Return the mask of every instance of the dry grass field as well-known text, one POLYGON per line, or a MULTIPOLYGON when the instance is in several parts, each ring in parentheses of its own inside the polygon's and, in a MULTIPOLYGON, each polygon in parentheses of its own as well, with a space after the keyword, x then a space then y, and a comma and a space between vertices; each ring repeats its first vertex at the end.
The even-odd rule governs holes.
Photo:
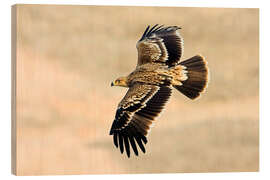
POLYGON ((155 7, 111 7, 91 6, 17 5, 17 86, 17 158, 17 175, 78 174, 154 173, 198 172, 218 172, 259 171, 259 10, 255 9, 155 7), (137 57, 136 43, 147 26, 156 24, 177 25, 183 27, 180 31, 185 41, 184 60, 199 53, 206 57, 211 71, 210 80, 207 91, 199 100, 191 101, 175 90, 164 111, 157 121, 149 136, 149 141, 146 147, 146 154, 141 153, 138 157, 131 154, 130 160, 113 146, 112 138, 109 133, 117 105, 126 92, 124 88, 110 86, 111 81, 119 76, 128 74, 135 68, 137 57))

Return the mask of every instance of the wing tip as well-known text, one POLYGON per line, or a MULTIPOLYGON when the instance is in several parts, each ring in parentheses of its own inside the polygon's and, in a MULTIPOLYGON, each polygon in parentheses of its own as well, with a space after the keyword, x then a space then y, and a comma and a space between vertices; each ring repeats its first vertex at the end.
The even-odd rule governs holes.
POLYGON ((120 149, 120 153, 123 154, 125 150, 126 152, 126 154, 129 159, 131 156, 131 150, 129 149, 132 149, 135 155, 138 156, 139 156, 139 152, 138 151, 137 146, 139 146, 142 152, 145 153, 146 153, 145 147, 144 147, 147 142, 147 138, 143 135, 139 134, 135 135, 128 135, 124 133, 124 134, 120 132, 115 132, 115 130, 112 134, 113 136, 113 140, 115 147, 120 149), (136 140, 136 144, 134 140, 134 138, 136 140))
POLYGON ((164 31, 168 32, 171 31, 175 31, 179 29, 182 29, 182 27, 178 26, 164 26, 164 24, 160 25, 158 24, 154 24, 156 25, 152 26, 152 29, 151 27, 150 29, 151 25, 148 25, 145 30, 142 36, 139 41, 141 41, 145 39, 146 37, 150 37, 153 33, 160 32, 164 32, 164 31))

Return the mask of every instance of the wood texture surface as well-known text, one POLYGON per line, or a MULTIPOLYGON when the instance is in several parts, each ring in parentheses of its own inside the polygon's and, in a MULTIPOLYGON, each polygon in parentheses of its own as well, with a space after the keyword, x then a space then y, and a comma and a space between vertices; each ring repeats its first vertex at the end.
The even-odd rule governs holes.
POLYGON ((16 141, 17 143, 16 115, 16 68, 17 47, 17 14, 16 5, 13 5, 11 9, 11 30, 12 28, 11 37, 11 59, 11 85, 12 85, 11 90, 12 90, 11 95, 11 121, 11 126, 12 130, 11 137, 11 150, 12 148, 11 157, 11 166, 12 174, 17 174, 17 165, 16 161, 17 157, 17 148, 16 141))
POLYGON ((12 6, 12 173, 18 175, 104 174, 145 173, 219 172, 259 171, 259 9, 156 7, 85 6, 53 5, 30 5, 24 4, 12 6), (164 111, 157 120, 148 138, 146 153, 137 157, 131 154, 131 158, 121 155, 118 149, 114 148, 113 140, 109 133, 117 105, 126 92, 124 88, 110 86, 112 81, 122 75, 126 75, 135 68, 137 61, 136 44, 146 27, 156 24, 176 25, 181 27, 180 33, 184 39, 184 49, 183 60, 199 53, 207 59, 211 77, 206 93, 198 100, 192 101, 177 91, 173 93, 164 111))

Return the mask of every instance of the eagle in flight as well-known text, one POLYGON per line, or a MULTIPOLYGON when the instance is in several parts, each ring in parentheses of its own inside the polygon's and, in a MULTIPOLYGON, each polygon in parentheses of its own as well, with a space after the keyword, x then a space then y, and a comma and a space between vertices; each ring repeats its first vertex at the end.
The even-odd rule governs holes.
POLYGON ((130 157, 130 152, 131 146, 136 156, 138 156, 138 146, 145 154, 145 145, 147 142, 147 136, 153 123, 164 107, 171 95, 173 88, 175 88, 186 96, 191 99, 196 99, 206 88, 208 81, 208 70, 207 63, 202 55, 197 55, 184 61, 180 61, 183 53, 183 40, 178 31, 181 28, 177 26, 170 26, 166 27, 157 25, 156 25, 151 28, 148 26, 144 32, 140 40, 137 42, 138 58, 136 69, 127 76, 120 77, 111 83, 111 86, 116 86, 127 87, 128 91, 117 107, 116 114, 109 134, 113 136, 113 141, 115 146, 120 148, 121 154, 125 150, 128 157, 130 157))

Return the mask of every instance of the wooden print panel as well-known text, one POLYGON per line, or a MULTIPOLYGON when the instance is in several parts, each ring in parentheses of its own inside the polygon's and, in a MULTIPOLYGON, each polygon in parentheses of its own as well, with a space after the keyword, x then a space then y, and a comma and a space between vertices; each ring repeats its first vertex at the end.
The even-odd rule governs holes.
POLYGON ((259 15, 259 9, 155 7, 86 6, 50 5, 13 5, 12 10, 12 173, 18 175, 92 174, 153 173, 214 172, 231 172, 258 171, 259 167, 259 15), (137 61, 136 44, 147 26, 157 24, 182 26, 180 32, 184 40, 184 49, 183 60, 198 54, 205 56, 211 73, 207 90, 200 99, 193 101, 174 90, 165 110, 157 120, 149 135, 145 154, 141 153, 137 156, 131 153, 130 159, 114 147, 112 138, 109 133, 118 104, 128 89, 110 86, 111 82, 120 76, 126 75, 135 69, 137 61))

